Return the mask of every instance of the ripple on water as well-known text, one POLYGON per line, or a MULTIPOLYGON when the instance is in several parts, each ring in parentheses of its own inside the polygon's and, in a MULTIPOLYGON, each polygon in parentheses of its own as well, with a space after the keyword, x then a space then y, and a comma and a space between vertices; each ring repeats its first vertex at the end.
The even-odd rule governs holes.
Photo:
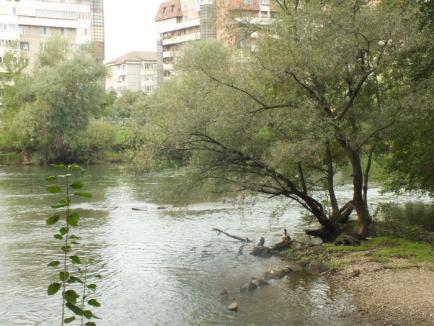
MULTIPOLYGON (((215 226, 255 241, 264 235, 268 244, 281 238, 282 228, 287 228, 293 236, 301 235, 308 222, 302 218, 299 207, 278 199, 268 200, 257 196, 242 208, 230 203, 201 203, 178 208, 169 206, 163 210, 150 198, 162 178, 170 178, 171 174, 132 176, 119 169, 98 167, 90 170, 87 180, 88 187, 95 195, 92 201, 84 201, 73 205, 83 216, 80 232, 84 255, 90 255, 97 260, 99 268, 93 274, 102 274, 102 279, 98 284, 103 305, 98 314, 104 318, 98 325, 193 325, 205 321, 213 325, 350 325, 351 320, 338 317, 350 313, 352 308, 345 293, 332 287, 323 279, 295 273, 288 279, 273 282, 268 286, 253 292, 239 293, 239 287, 252 277, 261 277, 268 269, 280 263, 278 259, 260 260, 248 254, 248 248, 242 250, 240 243, 211 231, 215 226), (228 312, 226 307, 234 297, 240 301, 240 311, 236 314, 228 312), (223 297, 219 294, 223 288, 229 289, 229 296, 223 297), (139 208, 144 211, 133 211, 132 208, 139 208)), ((53 229, 46 226, 44 221, 49 212, 41 182, 51 171, 35 168, 1 168, 0 174, 0 284, 0 325, 53 325, 58 319, 58 301, 45 295, 45 290, 52 277, 45 269, 47 262, 56 254, 58 245, 52 237, 53 229)), ((351 198, 350 188, 342 187, 337 191, 341 202, 351 198)), ((395 197, 380 194, 374 189, 370 194, 374 202, 395 197)))

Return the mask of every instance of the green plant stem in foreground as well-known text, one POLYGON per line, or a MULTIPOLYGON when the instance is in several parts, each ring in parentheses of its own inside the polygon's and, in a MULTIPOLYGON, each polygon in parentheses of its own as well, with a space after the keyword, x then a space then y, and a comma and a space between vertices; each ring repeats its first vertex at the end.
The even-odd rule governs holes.
MULTIPOLYGON (((96 290, 96 284, 88 284, 89 277, 88 270, 88 266, 94 261, 86 259, 82 259, 77 253, 73 253, 72 245, 78 245, 77 240, 80 238, 71 233, 72 229, 77 227, 81 216, 76 212, 71 212, 71 202, 74 197, 92 198, 91 194, 86 192, 81 191, 84 185, 80 180, 74 180, 73 172, 80 172, 81 174, 85 171, 79 166, 74 164, 69 166, 61 165, 55 166, 65 172, 65 174, 47 177, 47 181, 51 184, 46 188, 50 193, 63 195, 56 204, 50 206, 54 209, 64 209, 64 224, 53 237, 58 240, 63 240, 63 245, 61 249, 63 253, 63 262, 53 261, 48 264, 49 267, 54 267, 63 266, 58 274, 60 282, 50 284, 47 291, 49 295, 54 295, 62 288, 61 326, 73 322, 77 317, 81 317, 81 325, 90 326, 97 325, 92 321, 87 321, 85 324, 85 320, 98 319, 88 307, 100 307, 100 303, 95 299, 90 297, 96 290), (66 307, 74 314, 70 317, 66 317, 66 307), (77 293, 75 285, 81 284, 81 294, 77 293), (84 263, 84 270, 78 267, 84 263), (83 280, 79 277, 84 276, 83 280), (90 296, 88 288, 91 292, 90 296)), ((55 225, 61 218, 61 214, 52 216, 47 219, 47 225, 55 225)), ((95 278, 101 278, 98 274, 95 278)))

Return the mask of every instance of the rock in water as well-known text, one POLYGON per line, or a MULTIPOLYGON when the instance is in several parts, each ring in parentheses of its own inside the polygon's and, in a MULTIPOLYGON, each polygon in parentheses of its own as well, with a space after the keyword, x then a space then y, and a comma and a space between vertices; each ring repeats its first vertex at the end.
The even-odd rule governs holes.
POLYGON ((258 286, 256 279, 253 279, 251 280, 245 284, 241 286, 240 291, 242 292, 247 290, 251 291, 255 290, 258 286))
POLYGON ((227 289, 223 289, 220 294, 220 295, 225 296, 223 295, 228 295, 228 290, 227 289))
POLYGON ((228 307, 228 310, 233 311, 238 311, 238 303, 236 301, 232 302, 228 307))
POLYGON ((327 269, 327 265, 323 263, 325 262, 319 261, 312 261, 305 266, 305 271, 311 274, 316 275, 320 274, 326 271, 327 269))
POLYGON ((272 255, 273 254, 270 248, 262 246, 256 246, 256 248, 255 246, 250 254, 252 254, 251 255, 260 257, 265 258, 270 258, 272 255))
POLYGON ((289 235, 288 235, 284 237, 281 242, 275 244, 271 249, 274 251, 282 251, 290 248, 292 243, 292 241, 289 235))

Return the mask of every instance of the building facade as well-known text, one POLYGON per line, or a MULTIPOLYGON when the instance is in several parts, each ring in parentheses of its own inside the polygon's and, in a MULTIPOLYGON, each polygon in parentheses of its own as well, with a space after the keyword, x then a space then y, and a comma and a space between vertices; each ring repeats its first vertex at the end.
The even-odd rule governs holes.
POLYGON ((147 94, 151 94, 157 86, 157 56, 155 52, 133 51, 105 64, 109 70, 109 76, 106 80, 106 89, 109 91, 114 91, 119 95, 128 90, 131 91, 141 91, 147 94))
POLYGON ((239 47, 243 47, 246 42, 240 36, 236 31, 235 25, 242 20, 246 20, 250 23, 257 24, 264 24, 268 23, 274 14, 274 8, 270 0, 169 0, 161 3, 155 18, 158 27, 159 37, 157 44, 159 79, 164 79, 169 77, 174 74, 174 63, 183 46, 187 43, 193 41, 214 38, 221 40, 228 46, 239 47))
POLYGON ((102 61, 104 58, 104 34, 103 1, 101 0, 0 0, 0 61, 5 53, 13 48, 20 50, 29 59, 30 67, 35 61, 38 53, 51 36, 55 35, 59 35, 67 39, 70 46, 74 47, 78 45, 95 42, 96 57, 102 61))

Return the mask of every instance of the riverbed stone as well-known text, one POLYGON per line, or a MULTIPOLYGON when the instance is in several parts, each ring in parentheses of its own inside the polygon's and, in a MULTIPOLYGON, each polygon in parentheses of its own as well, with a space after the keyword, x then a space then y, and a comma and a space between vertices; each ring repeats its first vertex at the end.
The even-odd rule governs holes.
POLYGON ((240 291, 242 292, 247 290, 251 291, 255 291, 253 290, 257 289, 258 285, 256 281, 256 279, 253 279, 241 286, 240 291))
POLYGON ((320 261, 313 261, 306 264, 305 269, 305 271, 311 274, 316 275, 320 274, 326 271, 327 270, 327 266, 324 262, 320 261))
POLYGON ((264 258, 270 258, 273 254, 272 250, 268 247, 264 246, 257 246, 255 247, 254 247, 250 254, 254 256, 256 256, 264 258))
POLYGON ((238 303, 239 302, 235 301, 233 302, 228 306, 228 310, 236 312, 237 310, 238 312, 238 303))

